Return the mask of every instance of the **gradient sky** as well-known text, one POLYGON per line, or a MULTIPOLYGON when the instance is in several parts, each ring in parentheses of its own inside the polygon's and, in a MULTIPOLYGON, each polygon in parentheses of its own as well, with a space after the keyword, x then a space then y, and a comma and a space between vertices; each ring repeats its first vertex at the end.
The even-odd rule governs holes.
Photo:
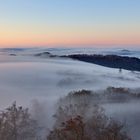
POLYGON ((111 44, 140 45, 140 0, 0 0, 0 47, 23 46, 45 46, 50 45, 55 46, 64 45, 82 45, 105 44, 111 44))

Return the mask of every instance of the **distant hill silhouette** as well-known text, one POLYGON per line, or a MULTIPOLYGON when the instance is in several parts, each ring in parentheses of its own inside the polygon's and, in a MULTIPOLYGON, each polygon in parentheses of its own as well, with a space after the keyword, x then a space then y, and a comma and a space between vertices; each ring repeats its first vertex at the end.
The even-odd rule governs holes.
POLYGON ((52 54, 49 52, 41 52, 43 53, 38 53, 33 56, 42 57, 57 57, 57 56, 52 54))
POLYGON ((120 56, 114 55, 98 55, 94 54, 96 55, 80 54, 76 54, 72 55, 62 56, 63 57, 67 57, 78 60, 82 61, 96 64, 112 68, 116 68, 129 70, 134 71, 140 71, 140 59, 135 57, 120 56))

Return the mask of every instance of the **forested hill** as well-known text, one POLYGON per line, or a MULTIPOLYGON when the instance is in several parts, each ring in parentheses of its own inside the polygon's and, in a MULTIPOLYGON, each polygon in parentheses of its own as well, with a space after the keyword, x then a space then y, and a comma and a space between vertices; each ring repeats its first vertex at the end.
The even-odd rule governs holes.
POLYGON ((108 67, 115 68, 124 69, 134 71, 140 71, 140 59, 135 57, 131 57, 112 55, 98 55, 94 54, 96 55, 80 54, 76 54, 72 55, 66 55, 61 57, 67 57, 78 60, 82 61, 96 64, 108 67))

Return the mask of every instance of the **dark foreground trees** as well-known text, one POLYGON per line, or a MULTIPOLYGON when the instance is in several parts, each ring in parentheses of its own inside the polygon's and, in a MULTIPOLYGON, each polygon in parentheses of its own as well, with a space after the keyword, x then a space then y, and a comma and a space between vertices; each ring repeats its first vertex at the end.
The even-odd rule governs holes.
POLYGON ((56 120, 55 126, 53 130, 50 132, 48 138, 47 136, 47 140, 131 140, 127 135, 124 130, 124 128, 123 124, 112 119, 107 117, 104 112, 103 108, 99 106, 92 103, 91 96, 92 96, 90 92, 88 91, 83 90, 83 91, 72 93, 65 98, 60 100, 60 105, 61 105, 58 109, 55 116, 56 120))
POLYGON ((102 124, 102 122, 100 125, 100 122, 95 122, 95 120, 92 120, 88 122, 84 122, 82 117, 80 116, 76 116, 78 117, 72 118, 70 119, 65 122, 63 122, 61 126, 57 128, 56 128, 52 131, 50 133, 47 139, 48 140, 131 140, 126 134, 126 133, 122 131, 123 125, 118 123, 114 121, 110 121, 102 124), (107 123, 109 124, 106 124, 107 123))
POLYGON ((0 140, 37 140, 38 136, 37 135, 38 126, 36 121, 32 119, 28 111, 28 109, 24 109, 21 107, 17 107, 15 102, 13 105, 0 113, 0 140))
POLYGON ((100 102, 96 102, 92 99, 100 100, 100 97, 90 91, 82 90, 83 91, 73 92, 71 93, 67 96, 59 100, 57 107, 58 107, 54 116, 55 121, 53 129, 50 132, 46 131, 46 128, 40 127, 39 126, 36 120, 33 119, 28 110, 28 109, 21 107, 17 107, 16 103, 15 103, 11 106, 5 110, 0 112, 0 140, 131 140, 125 131, 124 126, 121 122, 118 122, 106 116, 105 113, 104 109, 97 103, 101 103, 100 102))

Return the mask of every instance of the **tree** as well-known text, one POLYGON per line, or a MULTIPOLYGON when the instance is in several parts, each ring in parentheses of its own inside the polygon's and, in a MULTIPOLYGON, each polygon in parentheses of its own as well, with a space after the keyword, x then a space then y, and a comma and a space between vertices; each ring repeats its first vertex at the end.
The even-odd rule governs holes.
POLYGON ((32 119, 30 114, 29 113, 27 108, 25 109, 22 107, 17 107, 15 101, 15 103, 4 111, 3 110, 0 114, 0 140, 33 140, 37 139, 37 132, 38 126, 36 121, 32 119))
POLYGON ((50 132, 47 138, 47 140, 131 140, 131 139, 123 130, 124 125, 116 121, 109 119, 104 115, 102 118, 102 116, 98 114, 98 116, 96 113, 96 115, 89 119, 85 120, 80 116, 76 116, 76 117, 69 119, 61 124, 61 125, 56 127, 51 131, 50 132))
POLYGON ((54 127, 52 131, 50 131, 49 136, 48 134, 47 140, 131 140, 127 135, 125 131, 124 130, 124 125, 120 122, 118 122, 106 116, 103 108, 96 104, 91 103, 92 101, 90 97, 92 96, 90 92, 89 95, 87 90, 87 92, 83 90, 83 91, 76 92, 71 94, 60 100, 60 106, 59 106, 55 115, 56 122, 54 127))

